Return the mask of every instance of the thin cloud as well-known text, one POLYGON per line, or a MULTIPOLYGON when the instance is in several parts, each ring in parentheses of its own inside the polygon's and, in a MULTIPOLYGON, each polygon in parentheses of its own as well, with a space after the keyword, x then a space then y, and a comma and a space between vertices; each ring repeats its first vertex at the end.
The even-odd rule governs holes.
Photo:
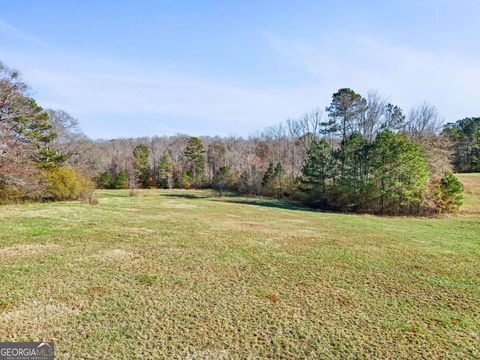
POLYGON ((312 79, 296 86, 240 86, 227 83, 212 76, 195 74, 173 70, 160 64, 142 64, 88 55, 77 56, 56 51, 37 51, 34 57, 17 52, 5 52, 1 60, 19 69, 36 94, 40 104, 66 110, 79 119, 85 132, 91 137, 109 137, 115 123, 115 136, 136 136, 183 132, 224 135, 229 134, 247 135, 253 131, 281 122, 290 117, 296 117, 315 107, 328 105, 332 93, 342 87, 351 87, 365 95, 370 89, 376 89, 406 110, 424 100, 432 102, 449 121, 474 114, 477 110, 471 96, 480 93, 480 68, 476 63, 464 57, 448 56, 391 43, 375 37, 344 34, 327 35, 315 41, 280 39, 273 36, 266 37, 274 55, 279 56, 292 67, 303 69, 312 79))
POLYGON ((467 57, 440 53, 429 50, 421 50, 399 44, 394 44, 374 36, 339 34, 318 39, 315 43, 302 40, 285 40, 270 36, 268 38, 271 48, 282 56, 287 62, 304 70, 324 87, 330 89, 337 89, 341 87, 351 87, 365 94, 370 88, 379 90, 403 107, 411 107, 425 100, 437 105, 443 115, 449 120, 453 120, 474 114, 478 109, 472 99, 473 94, 480 94, 480 65, 475 61, 467 57))
POLYGON ((14 63, 38 95, 40 105, 64 109, 79 119, 85 132, 92 137, 106 137, 111 136, 106 129, 99 125, 99 121, 110 122, 121 117, 123 129, 117 129, 117 136, 151 135, 158 134, 195 131, 213 135, 227 135, 232 134, 247 135, 253 131, 284 121, 287 117, 295 117, 317 105, 317 89, 306 87, 244 87, 223 83, 212 77, 196 75, 164 68, 160 65, 130 64, 119 60, 77 58, 56 53, 48 55, 39 54, 34 61, 14 54, 7 58, 8 63, 14 63), (142 126, 138 126, 139 119, 143 119, 142 126))
POLYGON ((0 19, 0 32, 8 36, 13 36, 18 39, 31 43, 46 49, 53 49, 50 46, 41 40, 23 31, 4 21, 0 19))
POLYGON ((290 112, 285 110, 291 105, 301 111, 300 107, 294 105, 303 89, 283 89, 238 87, 215 82, 214 79, 202 78, 166 71, 155 70, 148 75, 134 71, 128 75, 102 72, 96 73, 78 71, 72 72, 63 72, 50 69, 35 69, 25 71, 25 77, 31 80, 35 87, 48 87, 50 95, 72 106, 78 111, 88 106, 91 113, 96 111, 127 114, 165 114, 179 116, 188 116, 212 120, 255 121, 276 118, 281 122, 285 117, 281 115, 290 112))

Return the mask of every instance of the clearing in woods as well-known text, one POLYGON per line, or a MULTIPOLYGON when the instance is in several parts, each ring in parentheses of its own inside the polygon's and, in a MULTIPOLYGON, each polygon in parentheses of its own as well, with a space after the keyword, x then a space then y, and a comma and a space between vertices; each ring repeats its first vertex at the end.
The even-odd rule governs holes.
POLYGON ((224 358, 272 357, 279 358, 331 357, 346 358, 480 358, 480 174, 465 174, 460 176, 466 187, 466 200, 461 215, 436 218, 396 218, 315 212, 271 200, 233 197, 219 198, 206 191, 180 191, 142 190, 139 197, 128 197, 128 190, 98 191, 100 205, 94 206, 73 202, 0 206, 0 340, 54 340, 59 358, 224 358))

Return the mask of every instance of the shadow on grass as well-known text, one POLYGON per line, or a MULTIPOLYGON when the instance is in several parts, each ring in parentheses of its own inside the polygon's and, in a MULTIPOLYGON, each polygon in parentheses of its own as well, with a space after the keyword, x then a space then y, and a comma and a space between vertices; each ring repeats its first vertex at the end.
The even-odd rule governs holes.
POLYGON ((223 202, 235 204, 258 206, 270 208, 276 208, 290 210, 313 212, 320 212, 320 210, 307 207, 299 202, 284 200, 279 200, 268 198, 255 198, 257 197, 247 198, 235 193, 229 192, 222 195, 216 194, 207 195, 201 194, 183 194, 179 193, 167 194, 160 194, 161 197, 166 197, 182 199, 197 200, 206 200, 218 202, 223 202))
POLYGON ((184 194, 178 193, 166 194, 164 193, 159 196, 164 197, 194 200, 205 200, 223 202, 235 204, 250 205, 291 210, 310 211, 318 211, 314 209, 306 207, 300 203, 291 201, 284 201, 266 198, 246 198, 234 193, 226 193, 222 196, 213 194, 209 195, 199 194, 184 194))
POLYGON ((264 198, 240 198, 237 196, 229 196, 221 198, 219 197, 214 199, 213 201, 220 201, 235 204, 249 205, 256 206, 271 208, 275 208, 287 210, 303 211, 308 212, 319 212, 319 210, 307 207, 298 202, 290 201, 284 201, 272 199, 264 198))
POLYGON ((163 197, 167 197, 183 199, 206 199, 211 198, 211 196, 194 194, 183 194, 175 193, 173 194, 160 194, 159 196, 163 197))

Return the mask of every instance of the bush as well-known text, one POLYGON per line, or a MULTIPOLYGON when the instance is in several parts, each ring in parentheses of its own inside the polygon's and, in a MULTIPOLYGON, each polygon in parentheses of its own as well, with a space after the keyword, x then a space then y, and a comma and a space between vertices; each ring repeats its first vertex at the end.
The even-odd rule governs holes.
POLYGON ((87 199, 92 197, 95 186, 94 183, 87 178, 79 174, 70 168, 64 167, 56 167, 44 171, 44 177, 46 185, 45 193, 43 198, 49 200, 68 200, 87 199))
POLYGON ((443 176, 438 182, 434 184, 434 198, 436 209, 439 213, 447 213, 456 212, 463 203, 463 193, 464 187, 462 183, 450 172, 446 172, 443 176))
POLYGON ((26 167, 25 176, 18 176, 15 174, 0 177, 0 204, 17 203, 27 201, 37 201, 41 199, 45 189, 44 178, 37 173, 35 168, 26 167))
POLYGON ((84 203, 86 203, 92 205, 97 205, 99 202, 95 195, 93 193, 86 193, 82 194, 79 196, 79 200, 84 203))
POLYGON ((91 205, 97 205, 99 202, 97 198, 96 198, 94 194, 95 188, 95 183, 88 178, 77 173, 76 172, 78 180, 80 184, 80 192, 78 198, 81 202, 87 203, 91 205))

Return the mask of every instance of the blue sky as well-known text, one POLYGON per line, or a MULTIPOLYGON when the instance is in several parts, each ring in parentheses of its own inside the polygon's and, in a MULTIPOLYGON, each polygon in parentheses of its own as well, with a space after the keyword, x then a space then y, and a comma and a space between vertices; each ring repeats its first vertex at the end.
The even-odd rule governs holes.
POLYGON ((21 71, 41 106, 63 109, 78 119, 85 133, 93 138, 144 136, 184 133, 195 135, 247 135, 268 126, 299 116, 315 107, 324 108, 329 102, 332 93, 342 87, 350 87, 363 94, 375 89, 406 110, 424 101, 434 104, 447 122, 468 116, 479 116, 480 109, 480 0, 328 1, 121 1, 91 0, 0 1, 0 61, 21 71))

